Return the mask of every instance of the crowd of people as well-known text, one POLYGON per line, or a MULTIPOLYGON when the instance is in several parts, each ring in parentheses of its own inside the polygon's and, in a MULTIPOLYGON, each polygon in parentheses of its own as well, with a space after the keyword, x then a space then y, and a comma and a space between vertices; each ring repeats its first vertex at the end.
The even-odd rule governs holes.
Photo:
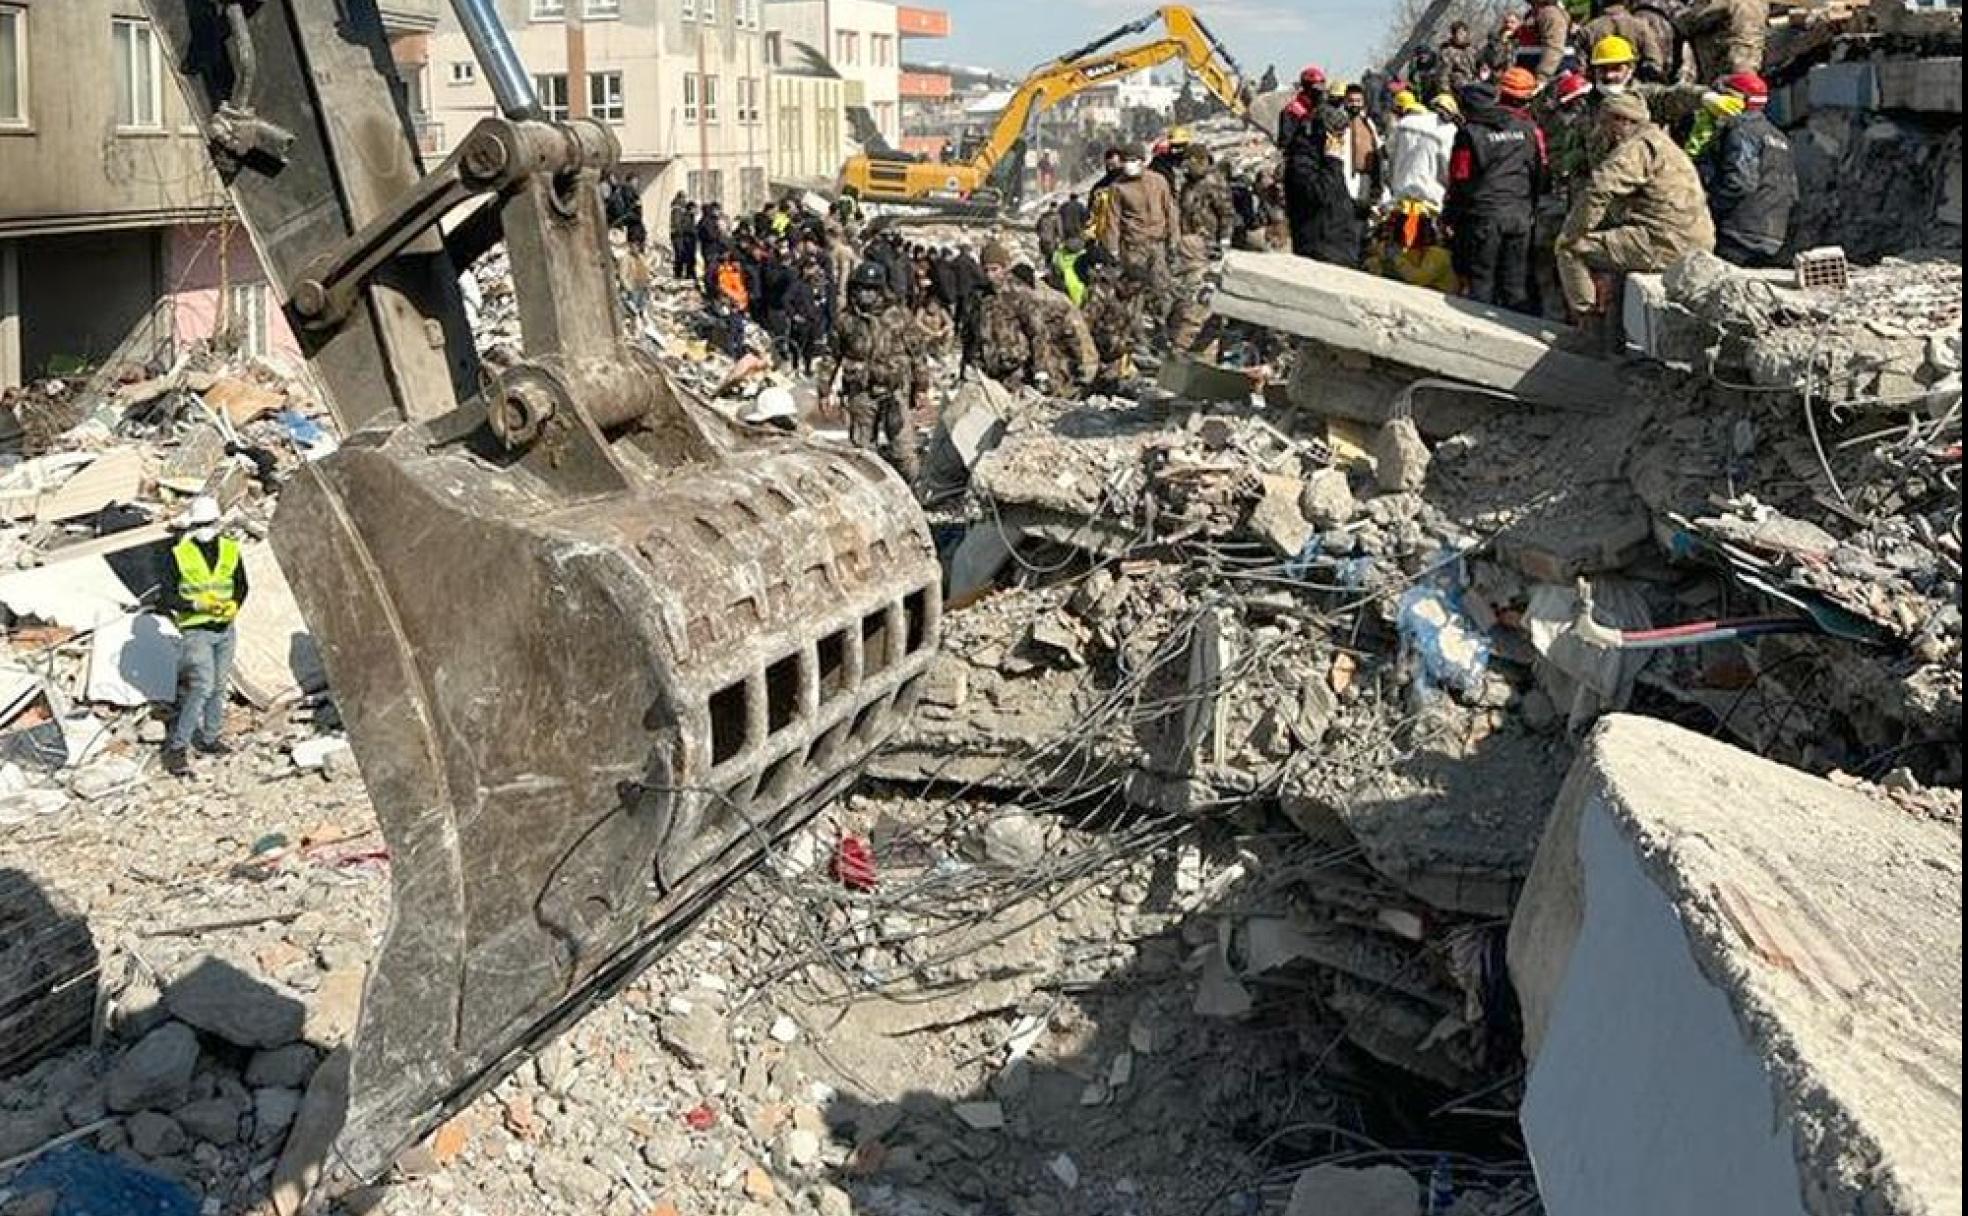
POLYGON ((1368 88, 1331 82, 1319 67, 1306 67, 1278 126, 1283 171, 1275 189, 1291 251, 1301 256, 1364 269, 1512 310, 1594 325, 1610 310, 1612 284, 1621 273, 1658 271, 1698 249, 1746 266, 1772 265, 1785 248, 1799 187, 1791 146, 1766 113, 1771 91, 1763 76, 1768 0, 1600 0, 1594 12, 1577 12, 1556 0, 1535 0, 1527 11, 1507 14, 1491 37, 1477 38, 1466 23, 1454 23, 1445 43, 1415 53, 1402 74, 1368 88))
MULTIPOLYGON (((669 209, 670 274, 702 291, 704 335, 736 360, 754 332, 765 336, 780 367, 815 380, 823 409, 841 408, 854 442, 879 447, 913 481, 918 468, 915 415, 926 407, 938 367, 1066 397, 1129 381, 1142 352, 1203 351, 1218 338, 1207 304, 1212 265, 1229 249, 1278 250, 1377 273, 1503 308, 1587 322, 1608 312, 1617 273, 1660 270, 1693 250, 1712 250, 1743 265, 1766 264, 1784 249, 1798 185, 1788 143, 1765 113, 1770 91, 1759 74, 1767 0, 1703 0, 1678 13, 1661 7, 1676 0, 1602 0, 1596 14, 1574 14, 1556 0, 1538 0, 1482 41, 1458 22, 1442 45, 1418 52, 1398 79, 1346 84, 1306 67, 1278 122, 1276 160, 1235 167, 1178 125, 1152 146, 1108 147, 1090 189, 1051 197, 1036 219, 1038 259, 1024 262, 1003 241, 933 247, 861 218, 851 198, 821 207, 788 197, 741 216, 679 194, 669 209)), ((622 283, 632 310, 645 308, 656 275, 638 205, 611 188, 610 221, 629 236, 622 283)))

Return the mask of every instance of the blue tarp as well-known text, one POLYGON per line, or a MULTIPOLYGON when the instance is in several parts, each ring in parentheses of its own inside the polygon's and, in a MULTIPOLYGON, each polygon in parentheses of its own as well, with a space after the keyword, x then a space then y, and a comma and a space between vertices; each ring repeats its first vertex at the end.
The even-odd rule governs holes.
POLYGON ((51 1216, 199 1216, 200 1201, 181 1183, 149 1172, 121 1158, 74 1143, 34 1160, 5 1186, 21 1196, 51 1189, 59 1196, 51 1216))

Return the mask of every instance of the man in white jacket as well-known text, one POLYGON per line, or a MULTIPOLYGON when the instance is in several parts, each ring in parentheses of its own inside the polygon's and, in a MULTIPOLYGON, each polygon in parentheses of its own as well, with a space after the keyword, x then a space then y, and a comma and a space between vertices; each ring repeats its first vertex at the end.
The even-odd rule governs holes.
POLYGON ((1403 91, 1394 98, 1399 116, 1388 138, 1388 202, 1397 205, 1404 202, 1419 204, 1437 214, 1445 202, 1450 160, 1456 132, 1454 124, 1422 104, 1411 92, 1403 91))

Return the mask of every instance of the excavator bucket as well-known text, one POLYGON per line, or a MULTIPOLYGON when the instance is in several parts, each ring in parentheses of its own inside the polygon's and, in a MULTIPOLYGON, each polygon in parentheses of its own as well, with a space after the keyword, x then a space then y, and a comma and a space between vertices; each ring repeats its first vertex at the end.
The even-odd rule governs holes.
POLYGON ((601 127, 540 122, 519 102, 466 137, 442 166, 423 174, 373 1, 147 0, 156 25, 346 437, 336 454, 306 465, 285 487, 273 524, 273 544, 315 637, 391 856, 393 908, 370 970, 348 1067, 348 1101, 332 1164, 352 1179, 374 1179, 407 1147, 661 954, 730 884, 808 816, 912 707, 938 638, 941 575, 925 522, 908 487, 877 456, 800 436, 748 430, 677 389, 651 354, 623 338, 597 182, 615 150, 601 127), (499 240, 511 256, 527 357, 498 371, 478 364, 459 300, 456 269, 499 240), (481 209, 443 237, 434 220, 471 201, 481 209))

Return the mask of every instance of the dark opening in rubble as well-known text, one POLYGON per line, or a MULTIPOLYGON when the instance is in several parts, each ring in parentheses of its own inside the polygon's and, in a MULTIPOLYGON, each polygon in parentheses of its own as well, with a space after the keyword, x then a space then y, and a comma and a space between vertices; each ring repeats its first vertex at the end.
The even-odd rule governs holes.
POLYGON ((767 734, 776 734, 792 723, 798 714, 799 704, 799 654, 791 654, 772 664, 766 669, 767 734))
POLYGON ((847 634, 842 631, 824 636, 817 644, 817 664, 818 698, 822 705, 830 702, 845 690, 847 678, 847 634))
POLYGON ((709 706, 711 725, 713 765, 721 764, 735 757, 744 747, 747 713, 745 681, 740 680, 713 694, 709 706))
POLYGON ((887 609, 883 607, 864 616, 861 627, 863 646, 863 678, 876 674, 889 665, 889 634, 887 609))
POLYGON ((921 650, 926 641, 928 629, 926 591, 918 591, 905 597, 903 604, 906 634, 906 653, 913 654, 921 650))

